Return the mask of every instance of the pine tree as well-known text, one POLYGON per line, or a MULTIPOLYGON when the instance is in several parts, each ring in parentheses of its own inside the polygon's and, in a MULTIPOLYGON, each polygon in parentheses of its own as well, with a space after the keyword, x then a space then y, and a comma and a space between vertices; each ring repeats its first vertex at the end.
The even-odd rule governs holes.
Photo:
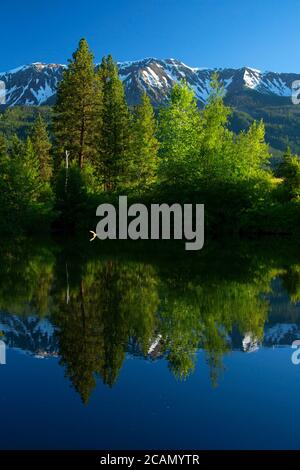
POLYGON ((63 78, 59 85, 57 95, 57 102, 55 108, 54 127, 55 135, 56 153, 63 159, 66 151, 69 151, 71 160, 76 161, 81 169, 85 161, 93 162, 96 154, 96 146, 98 138, 100 113, 102 97, 100 82, 96 73, 93 60, 93 55, 90 51, 87 43, 85 39, 81 39, 78 48, 69 62, 68 68, 64 71, 63 78))
POLYGON ((8 155, 0 159, 0 218, 6 231, 12 229, 20 224, 21 227, 32 227, 33 221, 45 222, 44 215, 48 223, 51 219, 52 202, 52 194, 48 184, 48 188, 41 180, 39 170, 39 162, 34 151, 33 145, 29 136, 25 142, 20 141, 15 135, 8 155))
POLYGON ((289 200, 299 199, 300 195, 300 160, 297 155, 293 155, 289 146, 283 156, 283 161, 281 165, 279 170, 281 175, 284 179, 283 186, 285 193, 286 198, 289 200))
POLYGON ((39 159, 35 151, 33 143, 29 136, 23 145, 23 150, 21 158, 24 168, 26 168, 27 175, 28 177, 35 187, 35 190, 37 190, 41 183, 39 159))
POLYGON ((279 168, 279 172, 281 176, 285 176, 284 175, 286 169, 290 164, 292 160, 293 156, 290 146, 289 145, 283 155, 282 161, 279 168))
POLYGON ((141 104, 136 107, 134 118, 133 127, 132 152, 131 165, 131 182, 139 186, 143 186, 147 185, 153 181, 156 175, 158 160, 158 141, 155 135, 157 128, 155 118, 154 111, 149 98, 145 92, 142 96, 141 104))
POLYGON ((131 122, 129 110, 126 101, 122 82, 119 77, 117 66, 110 55, 103 58, 99 71, 99 76, 102 84, 103 100, 101 126, 101 135, 99 141, 99 165, 105 190, 114 191, 122 184, 126 183, 128 176, 128 161, 130 149, 130 128, 131 122))
POLYGON ((4 136, 0 134, 0 158, 2 158, 6 156, 7 152, 7 147, 6 140, 4 136))
POLYGON ((14 159, 19 158, 20 160, 23 156, 24 150, 24 142, 21 140, 19 138, 16 134, 14 134, 11 140, 8 153, 9 153, 10 157, 14 159))
POLYGON ((39 114, 35 122, 31 136, 31 140, 33 145, 33 149, 39 161, 39 170, 42 181, 46 182, 50 180, 52 172, 52 168, 51 164, 50 153, 51 145, 48 134, 46 124, 41 115, 39 114))

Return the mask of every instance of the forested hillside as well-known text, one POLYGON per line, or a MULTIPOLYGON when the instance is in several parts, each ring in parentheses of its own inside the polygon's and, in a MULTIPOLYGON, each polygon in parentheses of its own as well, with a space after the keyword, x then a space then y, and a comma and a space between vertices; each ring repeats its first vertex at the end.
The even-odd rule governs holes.
MULTIPOLYGON (((173 86, 184 80, 194 91, 199 108, 203 110, 211 91, 210 84, 216 69, 221 83, 224 88, 224 102, 234 110, 231 118, 232 128, 236 131, 247 129, 252 121, 263 119, 266 127, 266 141, 270 145, 273 156, 272 161, 274 165, 289 144, 293 152, 300 153, 300 145, 298 129, 300 122, 300 107, 292 104, 292 88, 295 81, 300 79, 300 75, 295 73, 262 72, 251 67, 215 69, 191 67, 176 59, 166 59, 148 58, 140 60, 117 63, 120 77, 123 84, 127 104, 131 109, 140 102, 142 96, 145 90, 156 112, 168 103, 173 86)), ((0 80, 5 86, 5 103, 0 104, 1 115, 8 108, 6 119, 0 119, 0 129, 11 134, 11 128, 18 130, 21 136, 28 128, 27 121, 31 121, 36 112, 36 107, 40 108, 41 112, 45 114, 44 108, 55 103, 57 94, 57 89, 67 66, 60 64, 34 62, 0 74, 0 80)), ((101 64, 94 64, 97 70, 101 64)))
POLYGON ((206 230, 213 236, 225 233, 297 233, 300 225, 300 166, 298 158, 288 148, 275 174, 271 169, 269 147, 265 139, 265 127, 262 120, 253 121, 246 130, 231 131, 232 123, 238 128, 241 119, 247 120, 246 112, 238 118, 224 100, 224 90, 216 73, 211 77, 209 98, 205 107, 200 110, 194 91, 184 80, 173 85, 168 102, 155 111, 146 92, 135 107, 129 107, 125 95, 124 84, 119 76, 117 65, 111 56, 104 57, 100 66, 95 68, 94 57, 83 38, 64 72, 58 87, 56 104, 53 109, 47 108, 22 109, 18 108, 8 109, 1 119, 2 132, 0 143, 0 217, 2 231, 71 230, 93 228, 96 222, 95 215, 96 207, 103 201, 116 201, 119 194, 128 195, 131 201, 156 202, 191 202, 204 203, 206 208, 206 230))

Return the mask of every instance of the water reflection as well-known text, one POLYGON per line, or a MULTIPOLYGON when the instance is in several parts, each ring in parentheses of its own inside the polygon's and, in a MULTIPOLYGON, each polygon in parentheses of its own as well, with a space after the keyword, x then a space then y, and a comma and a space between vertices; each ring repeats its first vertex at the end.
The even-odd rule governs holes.
POLYGON ((138 355, 147 359, 166 358, 171 372, 179 379, 185 379, 193 372, 199 347, 204 350, 209 365, 212 385, 217 385, 219 375, 223 372, 222 357, 236 347, 249 352, 254 351, 262 344, 269 346, 292 343, 300 334, 300 258, 298 246, 288 241, 240 242, 230 246, 207 245, 202 252, 185 254, 176 244, 171 250, 161 246, 108 244, 91 245, 86 241, 55 242, 51 241, 21 240, 10 245, 2 245, 0 251, 0 329, 7 344, 40 357, 58 355, 66 376, 81 397, 83 402, 87 403, 99 377, 111 388, 116 381, 127 353, 138 355))

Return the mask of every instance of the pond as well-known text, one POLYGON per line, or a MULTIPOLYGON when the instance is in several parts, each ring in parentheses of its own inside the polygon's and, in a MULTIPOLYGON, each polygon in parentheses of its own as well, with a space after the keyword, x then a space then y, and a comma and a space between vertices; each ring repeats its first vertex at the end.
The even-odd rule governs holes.
POLYGON ((185 252, 180 244, 125 242, 89 242, 88 238, 77 240, 40 240, 24 239, 2 244, 0 250, 0 339, 5 350, 0 353, 1 414, 0 449, 284 449, 299 449, 298 426, 300 419, 300 355, 296 341, 300 339, 300 259, 299 244, 285 239, 207 243, 201 252, 185 252))

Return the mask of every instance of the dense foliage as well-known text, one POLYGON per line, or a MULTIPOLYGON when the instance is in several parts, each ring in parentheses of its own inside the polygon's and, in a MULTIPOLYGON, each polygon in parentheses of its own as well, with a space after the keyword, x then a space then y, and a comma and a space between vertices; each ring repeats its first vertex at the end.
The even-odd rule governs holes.
MULTIPOLYGON (((78 227, 91 228, 97 205, 104 200, 115 200, 119 194, 127 194, 131 199, 146 202, 196 202, 205 204, 207 229, 212 233, 227 232, 297 232, 299 226, 300 168, 298 158, 287 153, 275 176, 269 164, 270 152, 265 140, 265 129, 263 121, 253 121, 246 130, 232 132, 232 110, 224 104, 224 92, 216 74, 211 83, 211 94, 204 110, 199 110, 193 91, 183 82, 174 86, 170 94, 169 103, 155 114, 148 97, 144 94, 139 105, 131 110, 126 103, 123 85, 119 77, 117 66, 111 56, 104 57, 99 67, 95 67, 93 56, 86 41, 82 38, 58 87, 57 102, 53 111, 38 115, 19 136, 5 132, 0 138, 0 230, 32 230, 49 228, 62 229, 78 227)), ((17 109, 8 111, 6 127, 19 118, 17 109)))

